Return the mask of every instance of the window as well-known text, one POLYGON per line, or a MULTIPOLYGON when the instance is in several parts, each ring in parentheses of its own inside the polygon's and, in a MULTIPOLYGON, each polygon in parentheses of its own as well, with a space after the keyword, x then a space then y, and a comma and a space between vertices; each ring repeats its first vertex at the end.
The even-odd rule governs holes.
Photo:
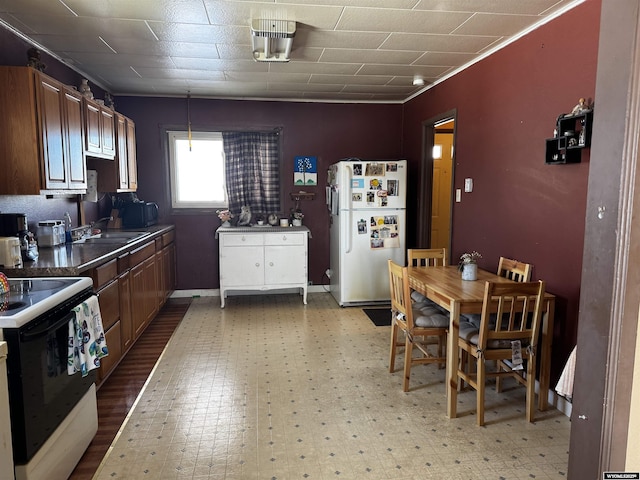
POLYGON ((168 131, 170 167, 172 208, 210 208, 215 209, 228 207, 225 177, 225 160, 222 134, 218 132, 192 132, 190 143, 187 131, 168 131))

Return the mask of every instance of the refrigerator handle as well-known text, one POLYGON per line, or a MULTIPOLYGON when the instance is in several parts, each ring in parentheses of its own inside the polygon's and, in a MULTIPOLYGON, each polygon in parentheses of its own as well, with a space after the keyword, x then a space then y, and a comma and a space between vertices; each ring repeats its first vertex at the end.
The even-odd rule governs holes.
POLYGON ((347 241, 345 253, 350 253, 352 248, 352 206, 352 196, 351 192, 352 186, 352 170, 350 165, 347 162, 345 165, 346 180, 344 186, 346 191, 344 197, 343 197, 348 206, 347 213, 348 213, 347 217, 346 228, 347 229, 346 236, 346 241, 347 241))

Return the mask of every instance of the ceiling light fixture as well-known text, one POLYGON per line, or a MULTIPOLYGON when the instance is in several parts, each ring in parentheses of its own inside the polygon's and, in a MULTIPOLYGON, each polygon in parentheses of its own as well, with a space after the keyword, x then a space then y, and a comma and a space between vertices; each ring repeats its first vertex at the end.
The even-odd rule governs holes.
POLYGON ((290 59, 290 55, 296 30, 296 21, 273 19, 253 19, 251 23, 251 28, 253 55, 255 61, 270 62, 288 62, 290 59))
POLYGON ((416 86, 424 86, 425 82, 423 78, 420 76, 414 76, 413 81, 413 85, 416 86))

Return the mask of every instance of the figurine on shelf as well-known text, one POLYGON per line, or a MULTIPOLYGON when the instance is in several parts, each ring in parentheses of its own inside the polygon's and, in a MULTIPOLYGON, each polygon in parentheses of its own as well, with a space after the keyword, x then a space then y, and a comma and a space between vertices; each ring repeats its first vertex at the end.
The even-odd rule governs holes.
POLYGON ((297 209, 291 209, 291 224, 294 226, 302 226, 302 220, 305 216, 299 208, 297 209))
POLYGON ((46 65, 41 61, 41 52, 36 48, 31 48, 27 50, 28 61, 27 66, 31 67, 37 70, 42 72, 46 69, 46 65))
POLYGON ((587 103, 585 98, 580 98, 578 103, 572 110, 570 115, 578 115, 587 111, 591 110, 591 108, 587 103))
POLYGON ((241 207, 241 212, 239 216, 238 222, 238 226, 248 226, 250 225, 252 216, 250 207, 245 205, 241 207))
POLYGON ((88 83, 88 79, 83 79, 81 80, 81 84, 79 90, 82 95, 90 99, 94 98, 93 92, 92 94, 90 87, 88 83))

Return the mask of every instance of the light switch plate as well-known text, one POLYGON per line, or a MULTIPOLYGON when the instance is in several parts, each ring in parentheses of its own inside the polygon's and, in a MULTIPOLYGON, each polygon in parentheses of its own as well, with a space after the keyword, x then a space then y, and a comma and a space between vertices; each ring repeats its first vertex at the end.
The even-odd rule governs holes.
POLYGON ((454 200, 458 203, 461 202, 461 189, 456 189, 456 200, 454 200))
POLYGON ((464 191, 468 193, 473 191, 473 182, 472 178, 466 178, 465 181, 464 187, 464 191))

